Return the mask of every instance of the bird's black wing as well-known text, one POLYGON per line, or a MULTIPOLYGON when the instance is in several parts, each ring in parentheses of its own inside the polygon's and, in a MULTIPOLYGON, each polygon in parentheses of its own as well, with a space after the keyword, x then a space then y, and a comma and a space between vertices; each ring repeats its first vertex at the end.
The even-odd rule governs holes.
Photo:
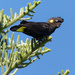
POLYGON ((43 35, 44 35, 48 34, 49 30, 49 26, 50 27, 48 23, 42 22, 29 22, 27 23, 18 25, 21 26, 26 27, 24 31, 24 32, 28 32, 30 33, 31 32, 43 35), (29 31, 30 31, 30 32, 29 32, 29 31))
POLYGON ((49 31, 50 33, 50 28, 48 27, 50 27, 48 23, 42 22, 21 22, 18 26, 14 26, 10 28, 10 30, 20 32, 22 32, 28 35, 35 37, 45 36, 50 34, 49 31))

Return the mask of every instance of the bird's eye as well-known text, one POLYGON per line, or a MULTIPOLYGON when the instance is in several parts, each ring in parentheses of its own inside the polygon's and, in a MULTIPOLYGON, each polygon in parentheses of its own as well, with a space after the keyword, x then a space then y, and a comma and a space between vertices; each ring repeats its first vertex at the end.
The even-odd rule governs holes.
POLYGON ((53 23, 55 21, 52 19, 51 18, 50 23, 53 23))
POLYGON ((58 20, 55 20, 55 22, 58 22, 58 20))

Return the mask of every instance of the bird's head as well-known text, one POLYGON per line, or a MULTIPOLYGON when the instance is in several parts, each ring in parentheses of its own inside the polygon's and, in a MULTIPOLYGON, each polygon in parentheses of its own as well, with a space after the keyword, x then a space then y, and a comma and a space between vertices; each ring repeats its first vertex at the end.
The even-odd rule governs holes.
POLYGON ((48 23, 54 28, 58 28, 62 25, 60 24, 65 20, 63 18, 59 17, 54 17, 50 18, 47 22, 48 23))

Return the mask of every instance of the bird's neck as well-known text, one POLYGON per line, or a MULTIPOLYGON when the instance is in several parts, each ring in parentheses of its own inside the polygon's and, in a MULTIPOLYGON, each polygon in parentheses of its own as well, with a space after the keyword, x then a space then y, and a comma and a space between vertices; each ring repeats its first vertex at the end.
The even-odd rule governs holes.
POLYGON ((51 24, 50 23, 50 27, 54 30, 56 29, 55 25, 51 24))

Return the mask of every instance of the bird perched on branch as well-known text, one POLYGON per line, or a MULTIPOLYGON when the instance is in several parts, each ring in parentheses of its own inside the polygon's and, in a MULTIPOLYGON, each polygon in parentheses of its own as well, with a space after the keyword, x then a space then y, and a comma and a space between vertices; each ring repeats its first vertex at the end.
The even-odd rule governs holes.
POLYGON ((22 32, 25 34, 26 34, 33 37, 37 39, 40 38, 47 37, 52 34, 55 30, 61 26, 61 23, 65 20, 63 18, 59 17, 54 17, 50 18, 47 22, 48 23, 44 22, 31 22, 23 21, 19 23, 21 24, 17 25, 16 25, 10 28, 11 31, 22 32))

